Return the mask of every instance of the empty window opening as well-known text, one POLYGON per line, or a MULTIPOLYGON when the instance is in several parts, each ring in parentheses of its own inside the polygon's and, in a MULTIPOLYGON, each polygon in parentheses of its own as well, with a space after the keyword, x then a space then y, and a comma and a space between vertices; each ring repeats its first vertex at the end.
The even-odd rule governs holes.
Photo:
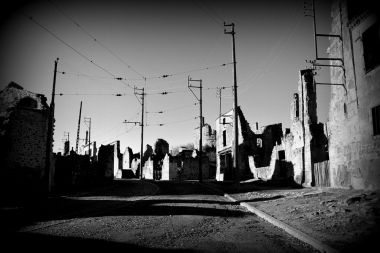
POLYGON ((372 114, 373 130, 374 136, 379 135, 380 135, 380 105, 377 106, 372 108, 372 114))
POLYGON ((365 68, 366 72, 368 72, 373 69, 380 65, 380 28, 379 23, 377 22, 365 31, 362 35, 363 46, 364 56, 365 68))
POLYGON ((262 139, 258 138, 257 137, 256 143, 257 141, 257 147, 262 148, 262 139))
POLYGON ((297 93, 294 94, 294 99, 295 103, 294 107, 295 113, 294 111, 295 118, 299 118, 299 97, 297 93))

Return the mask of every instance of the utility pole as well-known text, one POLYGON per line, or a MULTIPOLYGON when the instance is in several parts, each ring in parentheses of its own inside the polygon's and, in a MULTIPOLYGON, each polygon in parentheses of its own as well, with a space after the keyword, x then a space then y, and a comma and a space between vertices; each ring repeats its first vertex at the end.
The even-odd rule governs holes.
POLYGON ((78 146, 79 142, 80 126, 81 118, 82 104, 82 100, 80 104, 80 109, 78 123, 77 133, 76 146, 76 152, 78 155, 78 146))
POLYGON ((88 129, 89 127, 88 134, 88 143, 87 143, 89 146, 89 153, 90 157, 92 156, 91 151, 91 118, 89 117, 84 117, 84 123, 87 124, 88 124, 88 129))
POLYGON ((233 62, 233 66, 234 88, 234 106, 233 104, 234 110, 234 118, 233 122, 234 126, 234 148, 233 165, 233 169, 235 173, 235 179, 234 177, 235 182, 239 185, 240 177, 239 179, 239 174, 238 153, 239 155, 238 148, 239 143, 238 138, 238 114, 237 110, 238 106, 237 95, 237 87, 236 66, 236 61, 235 40, 235 32, 234 27, 235 27, 234 23, 232 23, 228 24, 224 23, 224 27, 231 27, 231 31, 226 31, 228 30, 224 29, 224 34, 231 34, 232 36, 232 45, 233 53, 232 51, 233 62))
POLYGON ((47 137, 46 150, 45 170, 45 174, 48 191, 49 193, 51 190, 52 183, 51 180, 51 172, 50 168, 51 164, 51 157, 53 145, 54 120, 55 102, 55 94, 56 80, 57 66, 59 58, 57 58, 54 63, 54 68, 53 85, 51 99, 49 116, 48 121, 47 137))
POLYGON ((144 98, 146 94, 144 92, 144 88, 140 88, 134 87, 134 93, 137 99, 141 105, 141 120, 140 122, 130 121, 126 121, 125 119, 124 123, 140 124, 141 128, 141 138, 140 157, 140 169, 139 178, 142 179, 142 175, 143 159, 143 145, 144 127, 144 98), (137 97, 140 96, 141 98, 137 97), (138 92, 141 91, 141 93, 138 92))
POLYGON ((69 145, 70 145, 69 139, 70 140, 69 132, 64 132, 64 139, 62 139, 62 141, 64 144, 63 152, 63 156, 67 155, 69 153, 70 149, 69 145))
POLYGON ((202 182, 202 132, 203 124, 202 105, 202 81, 201 79, 197 80, 191 79, 189 75, 188 77, 188 87, 195 97, 199 102, 200 108, 200 117, 199 115, 200 121, 200 130, 199 149, 199 177, 198 175, 199 182, 202 182), (200 89, 200 96, 198 99, 197 95, 193 92, 191 88, 196 88, 200 89), (190 82, 199 82, 199 86, 194 86, 190 85, 190 82))
POLYGON ((221 100, 222 96, 222 87, 217 87, 217 93, 216 91, 218 98, 219 96, 219 123, 220 121, 221 115, 222 99, 221 100))

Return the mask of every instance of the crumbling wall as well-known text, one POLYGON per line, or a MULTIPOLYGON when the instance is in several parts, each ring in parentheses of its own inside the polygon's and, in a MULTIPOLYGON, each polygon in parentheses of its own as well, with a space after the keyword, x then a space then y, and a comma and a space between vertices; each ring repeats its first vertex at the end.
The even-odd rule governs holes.
POLYGON ((168 154, 166 154, 163 160, 162 173, 161 181, 162 180, 174 180, 178 179, 178 163, 168 154))
POLYGON ((154 146, 154 152, 157 157, 157 159, 162 160, 165 156, 165 155, 169 153, 169 144, 166 140, 162 139, 157 139, 154 146))
MULTIPOLYGON (((221 181, 227 180, 231 180, 233 176, 234 172, 230 172, 228 168, 224 168, 221 161, 221 155, 225 155, 227 153, 231 154, 231 159, 233 159, 234 153, 234 141, 235 137, 233 123, 233 117, 234 113, 232 109, 216 120, 216 180, 221 181)), ((241 179, 252 177, 249 166, 248 156, 251 154, 253 146, 254 141, 252 131, 241 110, 239 106, 237 111, 238 115, 238 147, 239 157, 238 155, 239 171, 239 175, 241 179)))
POLYGON ((10 124, 10 129, 8 133, 9 140, 7 150, 7 154, 6 156, 8 165, 12 168, 19 167, 28 167, 36 169, 42 174, 45 167, 46 155, 47 127, 47 121, 48 113, 45 111, 31 109, 21 108, 14 111, 10 124))
POLYGON ((142 174, 143 178, 148 179, 153 179, 153 168, 154 170, 153 159, 152 161, 151 157, 147 157, 149 158, 145 161, 143 168, 143 172, 142 174))
POLYGON ((348 16, 347 1, 334 1, 332 8, 332 34, 342 34, 342 42, 337 39, 332 39, 329 49, 330 57, 343 57, 344 61, 345 73, 338 68, 331 68, 331 83, 343 83, 345 74, 345 87, 339 86, 332 86, 329 116, 329 147, 331 187, 352 187, 356 189, 380 189, 380 135, 374 136, 372 108, 380 105, 380 70, 379 66, 366 71, 363 47, 364 45, 363 34, 370 27, 379 21, 379 17, 373 14, 373 10, 368 9, 368 11, 350 20, 348 16))
POLYGON ((113 180, 114 176, 114 149, 113 145, 101 145, 99 149, 98 156, 98 162, 99 170, 103 172, 105 178, 109 180, 113 180))
POLYGON ((314 148, 312 144, 313 134, 312 130, 313 125, 317 124, 317 113, 316 94, 313 71, 310 69, 300 70, 299 77, 298 93, 294 94, 291 109, 291 129, 290 127, 291 134, 288 134, 284 139, 286 149, 285 153, 288 155, 287 160, 292 162, 294 178, 294 181, 305 186, 311 186, 313 183, 313 166, 314 162, 312 158, 314 148))
MULTIPOLYGON (((202 142, 203 150, 208 147, 215 147, 216 132, 212 128, 209 124, 208 125, 207 123, 202 126, 202 142)), ((195 129, 195 134, 194 148, 199 150, 199 127, 195 129)))
MULTIPOLYGON (((1 182, 1 193, 7 192, 7 195, 12 198, 26 198, 41 194, 45 189, 46 182, 44 180, 45 174, 47 143, 47 132, 49 108, 43 95, 33 93, 23 89, 20 85, 12 82, 0 92, 0 162, 2 171, 1 182)), ((52 165, 51 170, 54 170, 52 165)))
POLYGON ((131 169, 133 157, 133 152, 131 148, 130 147, 126 147, 125 151, 123 155, 123 165, 122 169, 124 170, 131 169))

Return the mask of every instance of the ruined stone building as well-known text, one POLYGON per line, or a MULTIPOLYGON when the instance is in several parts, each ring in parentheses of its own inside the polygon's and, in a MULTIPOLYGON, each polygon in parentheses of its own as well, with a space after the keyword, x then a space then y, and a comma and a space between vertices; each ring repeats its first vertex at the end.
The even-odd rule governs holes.
POLYGON ((98 156, 98 164, 99 168, 104 172, 102 172, 104 176, 105 177, 109 179, 112 180, 115 178, 122 178, 122 174, 123 158, 121 153, 120 152, 120 141, 115 141, 107 145, 101 145, 99 149, 98 156))
MULTIPOLYGON (((252 130, 241 109, 238 106, 239 142, 239 155, 238 159, 239 165, 239 175, 241 180, 254 178, 263 180, 280 179, 285 179, 291 176, 289 172, 291 168, 288 165, 289 163, 285 161, 285 152, 282 145, 283 137, 282 125, 281 123, 258 127, 258 123, 256 123, 256 129, 252 130)), ((234 173, 232 167, 234 135, 233 130, 233 109, 216 120, 216 157, 217 159, 216 180, 221 181, 233 180, 234 173)))
POLYGON ((317 97, 313 70, 309 69, 299 71, 299 77, 298 92, 293 95, 293 100, 291 104, 291 122, 290 131, 285 132, 282 142, 282 146, 276 148, 283 151, 283 161, 285 161, 288 175, 293 177, 294 182, 300 185, 307 186, 330 186, 329 167, 328 143, 325 124, 318 122, 317 113, 317 97))
MULTIPOLYGON (((163 160, 162 169, 162 180, 199 180, 199 151, 192 149, 181 149, 178 155, 174 156, 167 154, 163 160)), ((211 165, 209 158, 206 153, 203 153, 202 158, 202 180, 215 179, 215 167, 211 165)))
MULTIPOLYGON (((344 72, 341 68, 331 68, 331 83, 343 83, 345 86, 331 86, 331 98, 328 124, 331 186, 336 187, 352 187, 356 189, 380 189, 380 183, 380 50, 380 36, 378 7, 369 5, 369 1, 361 1, 343 0, 332 2, 332 22, 331 33, 341 35, 341 40, 337 38, 330 40, 331 44, 328 50, 330 57, 337 57, 343 59, 344 72)), ((340 64, 339 60, 330 62, 335 65, 340 64)))
POLYGON ((1 180, 2 194, 5 188, 10 193, 15 190, 23 194, 31 194, 42 191, 43 181, 45 174, 47 147, 47 132, 49 111, 49 107, 46 102, 46 97, 41 94, 36 94, 26 90, 18 84, 11 82, 7 87, 0 92, 0 140, 1 146, 0 155, 1 153, 0 161, 2 173, 1 180))
MULTIPOLYGON (((215 147, 215 145, 216 131, 212 129, 212 128, 209 124, 205 123, 204 123, 202 127, 202 142, 203 150, 205 150, 207 148, 215 147)), ((199 127, 195 128, 195 135, 194 148, 199 150, 199 144, 200 134, 199 127)))
POLYGON ((285 178, 287 174, 287 168, 283 161, 285 158, 284 150, 282 148, 282 139, 283 135, 282 128, 282 124, 278 123, 261 127, 260 130, 258 127, 250 134, 253 141, 253 145, 251 149, 251 153, 248 158, 249 160, 249 166, 254 178, 258 179, 269 180, 274 179, 285 178))
MULTIPOLYGON (((234 152, 233 148, 234 142, 234 134, 233 119, 234 111, 232 110, 220 116, 216 121, 216 180, 223 181, 233 180, 235 173, 233 170, 233 160, 234 152)), ((239 138, 238 151, 239 155, 238 159, 239 167, 239 174, 241 179, 249 177, 252 177, 249 166, 248 156, 252 155, 252 150, 256 145, 253 133, 239 106, 237 111, 238 115, 238 122, 239 138)))

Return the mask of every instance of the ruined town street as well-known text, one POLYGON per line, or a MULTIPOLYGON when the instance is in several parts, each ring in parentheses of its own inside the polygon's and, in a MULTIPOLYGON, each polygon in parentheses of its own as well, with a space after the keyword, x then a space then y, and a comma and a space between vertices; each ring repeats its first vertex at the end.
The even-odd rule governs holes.
POLYGON ((7 234, 5 242, 11 245, 12 249, 24 248, 40 250, 56 249, 60 250, 83 249, 89 250, 93 249, 100 250, 125 249, 133 251, 141 250, 154 251, 172 250, 202 252, 313 252, 312 248, 252 214, 243 208, 216 194, 206 187, 196 182, 156 182, 119 180, 112 186, 79 194, 55 197, 33 209, 14 211, 13 215, 8 211, 8 218, 7 234))

